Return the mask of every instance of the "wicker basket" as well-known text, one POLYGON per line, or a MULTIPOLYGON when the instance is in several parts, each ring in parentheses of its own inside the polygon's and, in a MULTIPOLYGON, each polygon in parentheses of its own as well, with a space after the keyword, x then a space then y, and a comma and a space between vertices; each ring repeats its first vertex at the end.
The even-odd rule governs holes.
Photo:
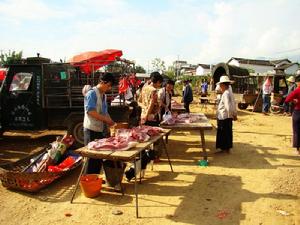
POLYGON ((46 171, 42 172, 22 172, 30 163, 30 159, 36 156, 47 152, 44 148, 43 150, 20 160, 16 162, 7 164, 0 167, 0 179, 4 187, 11 189, 20 190, 30 192, 37 192, 51 183, 55 180, 69 173, 83 163, 81 159, 76 163, 68 170, 60 172, 50 172, 46 171))

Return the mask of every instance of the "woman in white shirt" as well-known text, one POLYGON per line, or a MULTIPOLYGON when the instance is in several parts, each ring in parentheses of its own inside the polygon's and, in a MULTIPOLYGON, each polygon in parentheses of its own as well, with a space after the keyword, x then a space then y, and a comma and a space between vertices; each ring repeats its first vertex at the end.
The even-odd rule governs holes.
POLYGON ((233 120, 237 120, 237 114, 236 105, 233 93, 230 90, 230 85, 234 82, 230 80, 228 76, 221 76, 220 80, 217 84, 219 83, 222 94, 217 110, 217 123, 218 129, 217 127, 216 148, 222 149, 221 150, 221 152, 227 152, 229 153, 233 145, 233 141, 232 122, 233 120))
POLYGON ((167 112, 171 112, 171 108, 172 94, 174 87, 175 83, 174 81, 169 79, 166 83, 164 87, 159 90, 158 94, 160 102, 160 116, 161 120, 163 119, 163 115, 167 112))

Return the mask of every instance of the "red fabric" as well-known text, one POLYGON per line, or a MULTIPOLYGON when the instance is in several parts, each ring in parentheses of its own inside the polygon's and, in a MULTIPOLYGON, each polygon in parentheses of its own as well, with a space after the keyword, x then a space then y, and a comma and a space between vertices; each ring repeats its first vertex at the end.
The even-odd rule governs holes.
POLYGON ((295 105, 295 110, 300 110, 300 87, 297 88, 286 97, 285 101, 286 103, 293 102, 296 104, 295 105), (297 101, 296 103, 293 101, 295 100, 297 101))
POLYGON ((6 75, 6 70, 0 70, 0 81, 3 81, 6 75))
POLYGON ((131 76, 129 82, 130 80, 131 85, 136 88, 139 87, 140 83, 141 85, 141 80, 137 79, 135 76, 131 76))
POLYGON ((119 82, 119 94, 125 93, 129 87, 129 83, 127 79, 126 78, 122 78, 119 82))
POLYGON ((91 72, 96 70, 105 65, 109 64, 114 61, 118 58, 122 56, 122 50, 108 49, 107 50, 101 51, 91 51, 82 53, 78 55, 73 56, 69 61, 70 63, 71 64, 75 66, 79 66, 81 71, 87 74, 90 74, 91 72))
POLYGON ((75 162, 75 159, 71 156, 68 157, 62 162, 60 164, 56 166, 48 166, 48 171, 51 172, 60 172, 64 170, 64 169, 68 169, 72 167, 75 162))

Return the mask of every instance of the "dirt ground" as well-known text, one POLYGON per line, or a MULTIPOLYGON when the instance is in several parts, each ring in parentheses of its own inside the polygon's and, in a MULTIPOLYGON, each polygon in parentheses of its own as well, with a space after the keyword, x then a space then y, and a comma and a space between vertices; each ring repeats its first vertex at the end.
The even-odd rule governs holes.
MULTIPOLYGON (((72 205, 69 200, 80 170, 75 171, 70 175, 52 184, 38 193, 32 194, 11 191, 0 186, 0 224, 121 224, 191 224, 216 225, 220 224, 229 225, 300 225, 300 157, 295 155, 291 146, 292 131, 291 126, 291 118, 278 115, 267 116, 249 111, 239 111, 238 120, 234 124, 234 147, 231 154, 214 154, 216 130, 206 132, 206 139, 208 150, 210 154, 208 167, 201 167, 196 164, 201 159, 199 147, 199 134, 195 132, 178 132, 170 135, 168 147, 174 170, 173 174, 165 158, 160 163, 154 164, 154 170, 148 169, 143 183, 138 185, 139 195, 139 210, 140 218, 136 219, 135 210, 134 183, 129 183, 124 180, 125 196, 112 192, 105 188, 99 197, 92 199, 87 198, 79 190, 72 205), (123 215, 115 215, 111 213, 115 210, 121 210, 123 215), (67 218, 66 213, 72 215, 67 218)), ((46 131, 38 133, 6 133, 4 139, 0 141, 0 163, 16 160, 23 157, 33 151, 37 151, 40 147, 54 140, 55 136, 63 132, 46 131)), ((204 112, 211 119, 211 123, 216 126, 212 108, 205 109, 197 105, 192 105, 192 112, 204 112)))

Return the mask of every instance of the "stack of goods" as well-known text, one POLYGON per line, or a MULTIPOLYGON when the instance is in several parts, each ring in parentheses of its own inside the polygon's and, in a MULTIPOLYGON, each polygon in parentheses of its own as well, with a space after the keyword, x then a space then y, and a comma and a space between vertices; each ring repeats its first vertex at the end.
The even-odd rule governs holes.
POLYGON ((140 126, 130 129, 118 129, 113 137, 105 138, 98 140, 93 141, 88 144, 88 148, 90 149, 97 150, 115 150, 122 151, 127 150, 137 145, 137 143, 141 142, 145 142, 149 140, 152 136, 155 136, 162 132, 162 129, 158 127, 144 126, 140 126))
POLYGON ((175 114, 168 116, 164 117, 164 119, 162 122, 162 124, 172 125, 177 124, 188 124, 192 123, 201 122, 207 119, 206 118, 204 115, 198 114, 184 113, 182 114, 178 114, 180 115, 175 114))
POLYGON ((57 140, 50 144, 51 147, 47 149, 46 153, 44 153, 41 155, 33 159, 31 159, 31 165, 24 171, 27 172, 41 172, 45 171, 54 172, 59 172, 64 171, 69 169, 79 160, 81 160, 81 157, 76 155, 68 156, 65 153, 67 148, 71 146, 73 144, 74 140, 73 136, 66 135, 62 138, 58 137, 57 140))
POLYGON ((0 168, 0 178, 3 186, 8 188, 27 191, 31 192, 35 192, 46 186, 51 183, 58 178, 64 175, 68 172, 74 169, 82 163, 82 157, 66 150, 73 144, 74 140, 72 136, 66 135, 62 138, 59 138, 54 142, 50 144, 50 147, 43 149, 41 153, 35 157, 28 157, 11 164, 8 164, 0 168))

